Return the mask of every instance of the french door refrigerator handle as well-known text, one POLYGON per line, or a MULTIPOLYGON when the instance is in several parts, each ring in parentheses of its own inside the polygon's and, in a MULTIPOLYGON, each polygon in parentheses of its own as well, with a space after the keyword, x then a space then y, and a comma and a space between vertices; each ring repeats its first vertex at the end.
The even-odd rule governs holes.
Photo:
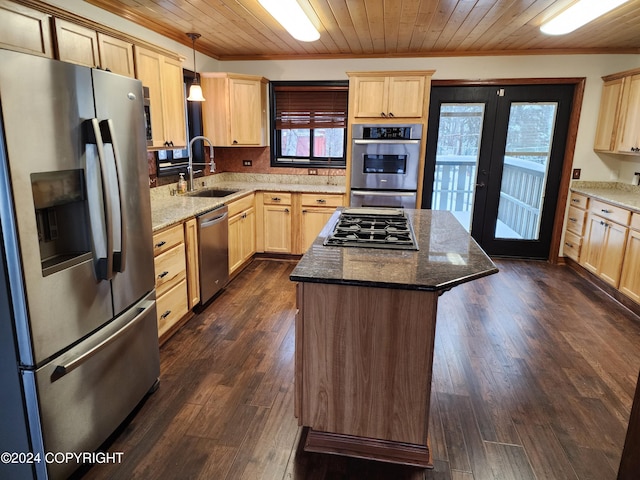
POLYGON ((125 268, 126 248, 126 230, 124 222, 124 213, 123 209, 124 201, 122 170, 121 160, 112 119, 107 119, 100 122, 100 128, 104 144, 109 142, 112 146, 117 182, 118 194, 118 204, 120 216, 120 251, 113 251, 113 270, 117 272, 124 272, 125 268))
POLYGON ((357 190, 352 190, 351 193, 357 196, 380 196, 387 197, 394 196, 392 197, 401 196, 405 196, 409 197, 415 195, 415 192, 390 191, 374 190, 361 191, 357 190))
POLYGON ((144 300, 135 307, 137 312, 134 318, 129 321, 126 325, 94 346, 61 365, 57 365, 54 370, 52 376, 52 381, 57 380, 77 368, 105 348, 120 338, 143 318, 144 318, 150 308, 154 307, 156 301, 152 300, 144 300))
MULTIPOLYGON (((100 176, 100 182, 102 193, 102 202, 106 233, 106 257, 100 257, 96 258, 96 275, 99 280, 110 280, 113 276, 113 234, 111 201, 108 194, 107 177, 107 172, 103 140, 97 118, 93 118, 85 121, 85 133, 86 137, 85 142, 96 146, 100 176)), ((94 236, 94 244, 99 243, 95 237, 96 233, 92 227, 92 236, 94 236)), ((90 210, 90 214, 96 214, 90 210)), ((87 195, 93 194, 88 191, 87 195)), ((92 193, 96 195, 96 192, 92 193)))

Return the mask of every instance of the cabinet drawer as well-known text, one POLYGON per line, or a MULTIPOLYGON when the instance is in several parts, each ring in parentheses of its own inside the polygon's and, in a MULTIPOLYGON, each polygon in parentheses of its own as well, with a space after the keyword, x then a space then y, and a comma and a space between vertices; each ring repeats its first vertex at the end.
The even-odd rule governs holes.
POLYGON ((153 235, 154 255, 158 255, 168 250, 178 244, 184 242, 183 224, 179 224, 157 233, 153 235))
POLYGON ((228 217, 230 218, 237 214, 254 206, 254 194, 252 194, 237 200, 233 202, 228 205, 228 217))
POLYGON ((263 192, 263 203, 271 205, 291 205, 291 200, 292 196, 291 193, 285 192, 263 192))
POLYGON ((568 231, 565 234, 565 239, 563 249, 564 254, 569 257, 576 261, 580 260, 579 259, 580 251, 582 243, 582 238, 568 231))
POLYGON ((187 284, 185 279, 166 292, 166 293, 158 297, 156 303, 157 309, 158 331, 160 337, 165 333, 188 312, 187 297, 187 284))
POLYGON ((160 296, 177 283, 186 277, 186 268, 185 245, 182 243, 155 257, 154 261, 155 275, 155 283, 157 295, 160 296))
POLYGON ((590 206, 590 211, 597 215, 623 225, 628 225, 630 220, 631 212, 623 208, 618 207, 596 200, 592 200, 590 206))
POLYGON ((635 213, 635 211, 632 215, 630 223, 630 227, 633 229, 638 230, 640 231, 640 213, 635 213))
POLYGON ((582 236, 584 232, 584 225, 587 212, 571 205, 569 208, 567 223, 567 230, 572 232, 579 236, 582 236))
POLYGON ((301 204, 304 206, 322 206, 335 207, 342 206, 343 202, 342 195, 328 194, 313 194, 305 193, 301 195, 301 204))
POLYGON ((572 192, 570 198, 570 205, 585 210, 588 208, 589 199, 588 197, 578 193, 572 192))

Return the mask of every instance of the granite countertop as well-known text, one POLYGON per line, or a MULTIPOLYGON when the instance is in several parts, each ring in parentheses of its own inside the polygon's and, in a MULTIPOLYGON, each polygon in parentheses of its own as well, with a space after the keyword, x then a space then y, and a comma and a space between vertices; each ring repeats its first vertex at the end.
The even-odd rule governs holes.
POLYGON ((419 247, 418 251, 332 246, 324 246, 323 242, 331 232, 340 214, 340 208, 332 217, 290 275, 290 280, 302 282, 331 283, 349 285, 434 291, 445 291, 457 285, 498 272, 497 267, 450 212, 426 210, 406 210, 414 229, 415 237, 419 247))
POLYGON ((226 176, 220 174, 223 180, 212 179, 208 177, 196 179, 198 182, 205 181, 206 185, 198 190, 212 188, 230 190, 237 190, 237 192, 221 198, 202 198, 189 196, 188 194, 176 195, 169 195, 171 187, 175 188, 175 184, 169 186, 157 187, 151 190, 151 205, 152 227, 154 232, 228 204, 256 191, 276 191, 306 193, 345 193, 345 186, 322 183, 279 183, 293 180, 292 176, 256 175, 244 177, 240 175, 226 176), (269 181, 272 176, 274 181, 269 181))
POLYGON ((571 190, 577 193, 581 193, 600 200, 640 213, 640 186, 636 186, 617 182, 574 182, 571 186, 571 190))

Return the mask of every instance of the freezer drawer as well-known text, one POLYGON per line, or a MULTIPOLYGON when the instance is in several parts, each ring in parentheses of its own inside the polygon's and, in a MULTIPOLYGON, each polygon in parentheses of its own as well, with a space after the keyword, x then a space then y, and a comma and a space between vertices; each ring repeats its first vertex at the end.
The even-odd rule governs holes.
MULTIPOLYGON (((45 452, 81 452, 92 451, 99 447, 135 407, 159 378, 159 351, 156 318, 155 291, 151 294, 104 328, 75 347, 35 372, 35 379, 38 391, 44 448, 45 452)), ((50 463, 48 467, 49 477, 55 479, 68 477, 79 465, 50 463)), ((25 382, 29 382, 33 372, 25 372, 25 382)))

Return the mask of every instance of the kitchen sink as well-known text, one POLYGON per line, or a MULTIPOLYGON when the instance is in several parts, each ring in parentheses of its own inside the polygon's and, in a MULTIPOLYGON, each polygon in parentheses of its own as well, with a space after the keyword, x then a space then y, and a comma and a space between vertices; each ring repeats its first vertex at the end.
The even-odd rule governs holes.
POLYGON ((219 189, 211 188, 209 189, 205 189, 187 193, 188 196, 197 197, 218 198, 225 197, 232 194, 236 193, 240 190, 235 190, 219 189))

